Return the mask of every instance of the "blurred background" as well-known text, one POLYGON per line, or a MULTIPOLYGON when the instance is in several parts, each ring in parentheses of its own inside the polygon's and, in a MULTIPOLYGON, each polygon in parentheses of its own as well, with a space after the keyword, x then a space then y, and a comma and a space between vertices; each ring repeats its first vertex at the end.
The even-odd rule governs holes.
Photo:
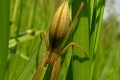
MULTIPOLYGON (((11 29, 10 33, 9 50, 8 58, 7 69, 6 79, 8 80, 12 80, 17 79, 17 78, 23 69, 26 64, 26 63, 34 53, 34 51, 37 47, 40 39, 39 34, 41 30, 47 30, 50 24, 54 11, 55 4, 53 1, 47 0, 10 0, 10 13, 11 29), (31 29, 31 32, 29 33, 28 29, 31 29), (35 31, 36 33, 33 32, 35 31)), ((106 4, 104 13, 103 20, 101 28, 99 40, 98 44, 97 53, 95 56, 94 67, 93 71, 93 75, 92 79, 95 80, 120 80, 120 36, 120 1, 118 0, 106 0, 106 4)))
POLYGON ((119 80, 120 78, 120 61, 119 63, 120 59, 120 9, 119 11, 120 7, 120 0, 106 0, 105 8, 104 11, 103 20, 100 33, 100 37, 99 39, 97 53, 96 55, 93 73, 94 77, 93 75, 93 80, 119 80))

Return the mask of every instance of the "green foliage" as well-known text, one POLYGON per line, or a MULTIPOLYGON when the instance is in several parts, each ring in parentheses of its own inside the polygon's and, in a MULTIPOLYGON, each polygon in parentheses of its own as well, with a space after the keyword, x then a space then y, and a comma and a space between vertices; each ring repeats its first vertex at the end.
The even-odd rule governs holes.
MULTIPOLYGON (((33 66, 32 68, 33 65, 35 70, 36 57, 35 54, 36 56, 35 52, 37 52, 37 49, 40 42, 40 38, 39 36, 40 32, 48 27, 53 14, 54 6, 53 8, 54 4, 52 1, 45 0, 41 1, 43 0, 10 0, 10 15, 11 27, 11 31, 10 35, 11 35, 9 42, 9 51, 7 69, 6 80, 10 80, 23 79, 29 79, 28 76, 29 75, 32 73, 33 66), (19 34, 24 32, 29 29, 33 29, 35 30, 35 34, 33 35, 28 34, 19 36, 19 34), (23 78, 24 76, 27 77, 27 78, 23 78), (26 70, 25 65, 27 68, 27 70, 26 70), (29 73, 27 74, 26 73, 26 72, 29 73), (45 16, 48 15, 50 16, 45 16), (22 78, 21 77, 22 74, 22 78), (29 66, 30 65, 32 66, 29 66)), ((42 52, 41 50, 40 52, 42 52)), ((33 78, 29 78, 31 79, 33 78)))
POLYGON ((100 37, 99 44, 95 61, 95 66, 93 72, 93 80, 104 80, 102 79, 109 80, 118 80, 120 79, 119 74, 120 76, 119 68, 120 70, 120 65, 119 61, 120 55, 120 41, 119 41, 120 39, 119 34, 120 36, 119 26, 120 22, 119 24, 118 17, 112 14, 113 15, 109 15, 109 17, 104 21, 103 22, 100 34, 100 37), (99 65, 98 63, 99 61, 99 65))
MULTIPOLYGON (((77 42, 78 44, 84 48, 87 52, 88 53, 89 53, 90 58, 89 60, 85 58, 84 57, 83 52, 79 51, 77 50, 79 49, 73 48, 73 66, 72 64, 73 68, 73 79, 76 80, 90 80, 92 76, 92 74, 94 63, 94 59, 93 55, 94 56, 96 52, 95 49, 97 48, 97 44, 99 36, 100 27, 102 22, 103 12, 104 10, 105 0, 87 0, 85 1, 84 2, 84 7, 82 11, 81 11, 79 22, 77 25, 78 27, 77 26, 74 32, 73 31, 74 36, 73 37, 73 41, 77 42), (80 74, 79 76, 77 75, 80 74)), ((80 3, 78 1, 74 0, 73 6, 74 7, 72 8, 76 10, 75 13, 73 10, 73 16, 74 16, 76 11, 78 11, 75 9, 77 9, 80 3)))
POLYGON ((7 58, 8 52, 8 48, 9 34, 10 28, 9 23, 10 25, 9 18, 9 1, 5 0, 0 0, 0 80, 4 80, 6 72, 7 58))
MULTIPOLYGON (((105 0, 84 0, 84 6, 76 23, 76 25, 69 39, 66 44, 67 44, 72 41, 78 43, 81 47, 85 49, 88 54, 90 58, 89 59, 85 58, 85 56, 82 51, 75 47, 74 46, 69 49, 66 53, 66 54, 62 55, 62 59, 61 69, 57 80, 101 80, 105 79, 110 80, 118 79, 119 75, 115 75, 114 74, 115 79, 110 77, 114 71, 113 69, 116 69, 116 74, 118 73, 119 74, 119 67, 117 66, 119 58, 118 59, 119 54, 118 54, 120 51, 116 51, 119 49, 119 38, 115 38, 109 39, 109 35, 110 35, 110 37, 112 32, 109 34, 106 34, 105 31, 107 27, 102 27, 102 32, 100 32, 105 3, 105 0), (111 70, 107 76, 111 78, 105 78, 107 73, 111 68, 111 70), (108 40, 107 41, 103 43, 104 39, 108 40), (106 47, 110 47, 111 46, 107 51, 106 47), (99 35, 102 35, 100 39, 99 35), (112 53, 116 52, 116 55, 112 53), (107 38, 105 35, 108 35, 107 38), (105 52, 105 54, 101 54, 105 52), (114 62, 115 60, 116 64, 114 62), (111 53, 109 54, 106 53, 111 53), (110 62, 112 61, 113 63, 110 62)), ((46 50, 46 48, 44 40, 40 39, 39 34, 42 30, 46 30, 47 31, 54 13, 55 2, 51 0, 10 0, 10 11, 11 31, 10 35, 12 38, 15 34, 15 37, 10 39, 9 42, 9 51, 7 63, 7 67, 6 80, 32 80, 33 77, 35 73, 40 60, 46 50), (29 29, 33 29, 36 31, 34 35, 29 35, 29 34, 21 36, 18 35, 19 33, 29 29)), ((71 10, 72 16, 71 14, 72 19, 73 19, 80 5, 81 1, 75 0, 71 0, 72 7, 70 8, 71 10)), ((46 78, 49 78, 51 71, 50 73, 49 68, 45 67, 42 75, 41 80, 44 78, 44 79, 49 80, 46 78)), ((108 22, 107 22, 102 25, 107 26, 108 22)), ((110 28, 109 29, 113 30, 114 29, 110 28)), ((7 49, 6 47, 6 51, 8 51, 7 49)), ((1 67, 0 65, 0 69, 2 69, 1 67)), ((117 35, 115 34, 116 35, 112 35, 113 36, 117 35)), ((4 57, 0 58, 1 59, 4 57)))

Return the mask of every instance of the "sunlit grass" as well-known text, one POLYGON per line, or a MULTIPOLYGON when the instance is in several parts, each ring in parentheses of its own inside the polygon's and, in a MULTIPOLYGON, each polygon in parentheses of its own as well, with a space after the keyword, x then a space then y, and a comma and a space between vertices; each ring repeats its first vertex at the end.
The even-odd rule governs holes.
MULTIPOLYGON (((99 53, 103 53, 106 52, 107 54, 107 49, 103 47, 105 46, 103 45, 111 44, 107 46, 112 45, 110 41, 108 38, 108 44, 107 42, 103 43, 101 39, 102 38, 99 38, 100 33, 103 14, 104 10, 105 0, 85 0, 84 2, 84 6, 77 21, 77 22, 72 34, 67 43, 73 41, 77 43, 86 50, 90 58, 86 60, 85 56, 82 51, 75 47, 74 46, 69 49, 67 53, 62 56, 62 63, 61 70, 59 75, 58 80, 97 80, 103 80, 105 76, 106 77, 107 71, 109 71, 108 76, 108 77, 112 75, 111 73, 114 72, 113 68, 111 70, 111 67, 116 67, 116 74, 118 73, 116 76, 114 75, 115 78, 105 78, 105 79, 109 80, 110 79, 119 79, 115 77, 119 77, 119 73, 117 70, 119 70, 119 67, 115 66, 114 61, 119 65, 118 63, 119 59, 118 57, 119 55, 119 41, 114 40, 117 43, 113 43, 113 45, 108 51, 110 54, 105 57, 105 55, 99 53), (113 62, 113 66, 111 66, 111 59, 113 62), (113 56, 117 58, 114 60, 113 56), (112 53, 116 52, 116 54, 112 53), (103 66, 105 67, 100 67, 103 66), (99 71, 98 69, 99 66, 99 71)), ((38 33, 45 29, 47 31, 51 21, 54 11, 55 3, 52 2, 54 1, 48 0, 17 0, 19 1, 14 0, 10 0, 10 10, 11 30, 11 34, 10 32, 11 37, 15 35, 16 35, 16 37, 12 39, 9 40, 9 49, 10 51, 8 57, 7 67, 6 80, 17 80, 15 79, 24 80, 31 80, 33 77, 35 73, 38 63, 45 52, 46 48, 43 38, 42 43, 38 33), (33 36, 28 34, 20 37, 17 36, 18 33, 29 29, 35 29, 36 33, 33 36)), ((75 0, 73 0, 71 10, 72 10, 71 14, 72 13, 71 17, 73 18, 75 15, 80 5, 81 1, 75 0)), ((46 68, 45 68, 42 76, 44 77, 45 76, 46 68)), ((6 34, 1 33, 0 35, 3 36, 6 34)), ((102 35, 106 35, 105 31, 102 35)), ((105 28, 101 28, 103 29, 102 32, 105 28)), ((1 67, 0 65, 0 69, 2 69, 1 67)), ((103 37, 104 40, 105 36, 103 37)), ((7 48, 6 49, 8 52, 7 48)))

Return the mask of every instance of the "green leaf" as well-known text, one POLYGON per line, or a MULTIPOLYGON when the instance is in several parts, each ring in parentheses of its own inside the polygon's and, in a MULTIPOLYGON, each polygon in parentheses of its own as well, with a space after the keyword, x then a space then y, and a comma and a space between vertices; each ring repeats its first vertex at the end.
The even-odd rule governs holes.
POLYGON ((10 27, 10 23, 9 19, 10 21, 9 14, 9 5, 10 7, 9 3, 10 4, 8 0, 0 0, 0 80, 4 80, 5 78, 6 70, 7 66, 7 62, 8 48, 9 35, 10 27))
MULTIPOLYGON (((72 64, 73 68, 73 79, 76 80, 90 80, 92 76, 92 72, 94 64, 94 59, 93 57, 95 53, 95 49, 97 48, 97 43, 98 41, 100 28, 102 21, 103 14, 104 10, 105 0, 96 0, 98 1, 90 0, 85 0, 84 2, 84 6, 80 14, 77 25, 76 26, 74 31, 73 32, 73 41, 77 43, 83 48, 85 49, 89 56, 90 57, 89 60, 85 58, 85 56, 82 51, 81 51, 75 47, 73 47, 73 66, 72 64)), ((73 11, 73 17, 74 17, 80 5, 81 1, 74 0, 73 3, 72 9, 73 11)))
MULTIPOLYGON (((90 80, 92 76, 92 72, 94 65, 94 57, 93 57, 95 53, 97 47, 97 43, 99 39, 99 35, 100 27, 102 20, 103 13, 104 9, 105 1, 101 0, 103 1, 97 0, 99 1, 91 0, 84 0, 84 6, 77 21, 76 25, 73 31, 72 36, 73 39, 71 41, 71 35, 67 43, 69 43, 72 41, 76 42, 78 44, 83 48, 84 48, 87 53, 88 54, 90 58, 88 59, 86 58, 84 52, 79 49, 78 48, 73 46, 74 47, 69 48, 69 50, 63 55, 62 56, 62 60, 61 69, 58 78, 58 80, 90 80)), ((45 53, 46 47, 44 42, 44 40, 40 46, 40 48, 39 52, 36 51, 32 56, 24 69, 20 75, 18 79, 21 80, 32 80, 33 77, 37 68, 39 62, 42 56, 45 53), (37 58, 38 57, 40 58, 37 58)), ((81 3, 81 1, 75 0, 73 0, 72 5, 72 19, 75 16, 81 3)), ((51 69, 46 67, 45 67, 43 71, 43 73, 41 79, 42 80, 43 78, 48 80, 49 76, 50 78, 51 71, 50 73, 51 69)))
MULTIPOLYGON (((115 42, 115 44, 112 46, 112 50, 110 51, 111 52, 106 60, 107 60, 102 71, 100 77, 99 77, 99 80, 102 80, 111 73, 110 72, 112 69, 110 69, 112 64, 111 62, 113 62, 115 58, 115 55, 119 54, 117 53, 117 50, 118 50, 120 44, 120 42, 118 41, 115 42), (115 54, 116 53, 116 54, 115 54)), ((119 73, 116 73, 116 75, 113 75, 117 77, 110 77, 114 79, 120 79, 118 78, 119 76, 118 77, 119 73)), ((115 72, 117 72, 120 71, 118 70, 120 66, 119 66, 119 63, 118 64, 117 70, 115 72)), ((119 55, 118 55, 119 56, 119 55)))
POLYGON ((18 80, 32 80, 33 77, 35 73, 37 68, 36 65, 38 66, 39 60, 41 58, 43 53, 45 52, 45 48, 41 48, 41 47, 45 47, 45 46, 44 42, 41 43, 40 41, 40 43, 37 48, 36 48, 34 53, 33 54, 33 55, 28 62, 26 66, 18 78, 18 80), (38 60, 38 57, 37 56, 40 56, 38 60), (41 44, 42 44, 42 45, 41 46, 41 44))
MULTIPOLYGON (((90 78, 90 62, 91 56, 89 54, 89 41, 90 25, 90 1, 86 2, 88 1, 84 1, 84 6, 80 13, 78 20, 78 22, 73 32, 73 41, 80 45, 83 49, 84 48, 87 53, 90 57, 90 59, 85 58, 85 56, 83 52, 84 51, 82 51, 75 47, 73 47, 73 59, 72 63, 73 69, 73 80, 89 80, 90 78)), ((73 3, 72 9, 73 13, 73 17, 75 16, 78 9, 81 3, 81 1, 74 0, 73 3)))

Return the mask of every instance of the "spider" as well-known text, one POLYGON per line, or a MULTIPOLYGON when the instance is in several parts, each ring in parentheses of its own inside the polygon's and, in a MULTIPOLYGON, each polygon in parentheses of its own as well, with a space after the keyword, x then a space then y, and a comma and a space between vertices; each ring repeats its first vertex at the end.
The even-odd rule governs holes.
MULTIPOLYGON (((84 3, 85 2, 82 2, 76 15, 73 20, 73 21, 70 26, 69 28, 70 17, 69 14, 70 14, 69 11, 68 1, 64 1, 58 9, 57 8, 53 17, 53 19, 50 26, 49 31, 49 40, 48 42, 47 36, 45 31, 41 32, 40 36, 41 35, 43 34, 45 37, 45 43, 47 48, 46 52, 42 58, 40 62, 37 70, 34 77, 34 80, 38 80, 41 75, 43 69, 46 64, 48 64, 52 66, 52 70, 50 80, 57 80, 58 75, 59 73, 61 62, 62 58, 61 60, 61 55, 65 53, 69 48, 69 47, 73 45, 76 46, 83 51, 86 56, 86 57, 90 58, 89 57, 84 49, 77 44, 78 43, 73 42, 69 43, 65 48, 64 45, 72 30, 75 25, 75 23, 79 14, 83 7, 84 3)), ((59 0, 56 1, 59 2, 59 0)))

